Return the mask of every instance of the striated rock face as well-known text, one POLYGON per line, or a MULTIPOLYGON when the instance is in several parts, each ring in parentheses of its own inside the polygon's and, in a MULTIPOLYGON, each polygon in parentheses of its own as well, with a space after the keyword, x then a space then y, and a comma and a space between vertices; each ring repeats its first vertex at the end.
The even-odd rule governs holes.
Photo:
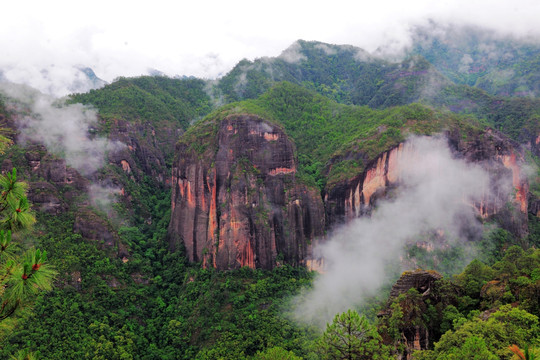
POLYGON ((402 143, 400 145, 383 153, 366 166, 365 171, 348 181, 340 183, 328 190, 325 196, 325 201, 328 214, 329 224, 344 222, 348 222, 353 219, 368 213, 376 200, 385 194, 388 188, 397 183, 398 179, 398 159, 405 149, 402 143))
MULTIPOLYGON (((493 174, 495 178, 507 178, 512 179, 512 186, 515 190, 515 194, 514 201, 522 213, 526 213, 528 206, 528 194, 529 188, 527 177, 522 170, 524 163, 524 158, 523 153, 519 150, 520 146, 495 130, 488 129, 474 139, 469 141, 465 141, 459 138, 459 134, 453 134, 450 138, 449 142, 458 155, 465 157, 468 161, 482 164, 484 168, 493 174)), ((499 212, 504 203, 480 204, 479 209, 480 213, 484 218, 495 214, 499 212)), ((497 183, 492 185, 497 191, 497 183)))
MULTIPOLYGON (((527 177, 523 169, 525 162, 524 155, 519 145, 495 130, 488 129, 471 140, 465 141, 457 134, 449 134, 449 144, 458 156, 463 156, 467 161, 478 163, 491 174, 491 198, 486 195, 480 204, 473 204, 483 218, 496 218, 502 227, 520 237, 526 236, 528 231, 527 221, 529 205, 529 185, 527 177), (510 199, 518 211, 513 213, 506 205, 510 199), (504 188, 509 185, 513 189, 513 193, 507 194, 504 188), (511 184, 506 184, 507 179, 511 179, 511 184)), ((485 194, 490 193, 487 188, 485 194)))
MULTIPOLYGON (((530 213, 540 218, 540 199, 533 194, 529 192, 529 213, 530 213)), ((535 133, 531 138, 530 144, 529 148, 530 148, 532 154, 540 158, 540 133, 535 133)), ((536 181, 538 182, 539 180, 537 177, 536 181)))
MULTIPOLYGON (((529 189, 526 176, 521 169, 524 162, 523 154, 518 150, 518 145, 513 143, 506 137, 493 130, 488 130, 477 135, 472 139, 466 140, 457 132, 446 134, 449 145, 456 157, 463 158, 470 162, 480 163, 483 168, 495 175, 490 189, 486 189, 484 199, 478 204, 473 204, 481 217, 486 218, 499 214, 508 200, 505 186, 504 179, 511 179, 515 191, 514 202, 521 213, 520 217, 526 216, 528 209, 528 195, 529 189)), ((370 212, 377 199, 385 195, 392 187, 397 185, 399 181, 399 160, 405 151, 411 151, 405 146, 401 144, 381 154, 366 165, 364 172, 349 180, 340 183, 326 190, 325 201, 329 225, 346 222, 370 212)), ((506 227, 522 237, 527 228, 523 226, 526 222, 518 219, 506 227)))
POLYGON ((255 115, 230 115, 215 125, 209 141, 204 142, 211 144, 201 153, 196 144, 179 141, 172 176, 172 212, 169 234, 170 248, 175 249, 183 243, 190 261, 202 261, 204 266, 225 269, 245 267, 270 269, 281 261, 292 264, 302 264, 311 250, 310 243, 324 233, 324 208, 318 189, 304 185, 296 179, 297 162, 294 147, 281 128, 255 115))

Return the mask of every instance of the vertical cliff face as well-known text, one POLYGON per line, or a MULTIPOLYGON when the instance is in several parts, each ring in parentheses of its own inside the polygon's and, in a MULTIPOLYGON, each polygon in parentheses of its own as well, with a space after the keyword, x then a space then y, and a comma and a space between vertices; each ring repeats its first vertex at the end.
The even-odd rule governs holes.
MULTIPOLYGON (((540 218, 540 198, 534 195, 534 191, 529 192, 529 213, 530 213, 540 218)), ((532 154, 540 158, 540 131, 535 133, 531 137, 529 144, 528 144, 532 154)), ((539 181, 538 176, 536 180, 537 184, 539 181)))
MULTIPOLYGON (((253 115, 230 115, 215 124, 209 139, 211 144, 202 150, 200 144, 179 142, 172 177, 172 215, 169 230, 170 247, 174 249, 183 243, 190 261, 202 261, 204 266, 210 266, 220 269, 238 268, 244 266, 255 268, 271 268, 281 261, 293 264, 303 263, 310 250, 310 243, 324 232, 324 207, 318 191, 299 182, 296 178, 297 164, 292 143, 279 127, 253 115)), ((196 136, 193 141, 203 141, 196 136)))
POLYGON ((399 178, 398 160, 406 150, 403 144, 400 145, 380 154, 379 156, 369 163, 364 172, 347 181, 338 184, 327 190, 325 197, 325 202, 328 214, 329 224, 335 223, 346 222, 370 212, 376 199, 384 195, 391 186, 396 184, 399 178))
MULTIPOLYGON (((522 170, 524 160, 523 155, 511 141, 493 130, 487 130, 476 135, 473 139, 465 140, 459 132, 447 133, 448 143, 455 156, 463 158, 472 163, 478 163, 492 175, 493 180, 479 204, 473 204, 481 217, 486 218, 499 214, 508 200, 505 179, 511 179, 511 186, 516 190, 512 200, 521 213, 520 217, 526 216, 528 205, 528 194, 529 190, 527 179, 522 170)), ((388 150, 369 162, 362 173, 351 179, 332 186, 326 190, 325 200, 329 225, 337 223, 346 222, 370 212, 376 200, 387 193, 391 188, 399 183, 400 160, 406 152, 415 151, 405 144, 400 145, 388 150)), ((515 233, 522 234, 525 229, 521 224, 507 224, 515 233)))

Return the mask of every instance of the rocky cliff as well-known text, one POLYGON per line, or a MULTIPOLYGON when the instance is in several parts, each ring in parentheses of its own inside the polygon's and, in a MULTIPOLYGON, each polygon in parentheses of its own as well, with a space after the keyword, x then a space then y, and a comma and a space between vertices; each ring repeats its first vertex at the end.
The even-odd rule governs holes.
POLYGON ((280 262, 301 265, 308 256, 311 242, 323 234, 325 225, 323 204, 318 189, 304 184, 297 179, 297 162, 294 145, 279 126, 271 123, 258 116, 237 114, 215 119, 188 131, 178 144, 172 174, 172 213, 168 236, 171 249, 184 245, 190 261, 202 261, 204 266, 210 266, 220 269, 238 268, 243 266, 270 269, 280 262))
MULTIPOLYGON (((505 227, 518 235, 523 236, 526 232, 526 217, 529 206, 528 201, 529 190, 527 178, 522 169, 524 162, 524 155, 519 149, 519 145, 514 143, 503 135, 491 129, 477 133, 472 137, 465 138, 459 131, 449 131, 445 134, 449 145, 456 157, 465 159, 469 162, 480 163, 482 167, 494 175, 490 185, 491 189, 486 189, 484 197, 480 203, 474 205, 481 217, 487 218, 499 215, 508 201, 504 179, 511 179, 515 194, 512 200, 521 213, 506 221, 505 227)), ((370 212, 377 199, 383 196, 393 187, 399 183, 399 162, 405 152, 414 151, 402 143, 382 153, 374 159, 367 163, 364 171, 351 179, 333 185, 326 189, 325 201, 329 225, 346 222, 370 212)))
POLYGON ((130 195, 124 189, 126 180, 137 182, 148 176, 164 184, 169 181, 163 148, 169 147, 169 154, 172 150, 173 139, 178 135, 174 132, 167 137, 163 136, 160 141, 156 140, 156 133, 154 129, 146 125, 131 124, 121 120, 114 121, 109 127, 109 138, 127 144, 121 151, 111 151, 107 159, 102 159, 110 164, 111 168, 85 177, 75 169, 67 165, 66 161, 50 153, 44 145, 27 141, 20 143, 17 128, 19 117, 17 109, 13 109, 10 115, 0 113, 0 121, 4 121, 13 132, 15 145, 8 149, 7 154, 0 159, 0 169, 3 173, 17 167, 19 178, 29 184, 28 198, 36 211, 56 216, 63 216, 64 221, 73 221, 73 231, 79 234, 85 239, 92 242, 112 256, 124 258, 129 256, 128 248, 122 241, 111 221, 100 211, 96 211, 95 197, 108 197, 118 191, 129 204, 130 195), (115 166, 119 173, 125 173, 129 176, 125 179, 115 174, 115 166))
MULTIPOLYGON (((255 115, 216 115, 189 130, 178 142, 172 180, 172 216, 168 233, 170 248, 175 249, 180 243, 185 246, 190 261, 202 261, 204 265, 224 269, 235 268, 243 266, 271 268, 281 259, 292 264, 306 264, 313 269, 310 243, 330 227, 370 213, 377 200, 399 185, 401 160, 416 150, 407 143, 400 143, 366 161, 364 154, 347 154, 360 159, 365 165, 361 173, 347 180, 327 185, 322 202, 318 189, 301 184, 297 178, 297 163, 294 146, 280 127, 255 115)), ((505 228, 522 237, 527 234, 527 212, 537 208, 529 205, 529 192, 527 178, 523 172, 524 156, 517 144, 495 130, 489 129, 467 128, 463 131, 458 125, 443 133, 455 157, 479 164, 491 174, 492 181, 479 202, 471 205, 476 208, 479 216, 488 219, 496 218, 505 228), (514 203, 514 210, 506 206, 509 201, 514 203)))

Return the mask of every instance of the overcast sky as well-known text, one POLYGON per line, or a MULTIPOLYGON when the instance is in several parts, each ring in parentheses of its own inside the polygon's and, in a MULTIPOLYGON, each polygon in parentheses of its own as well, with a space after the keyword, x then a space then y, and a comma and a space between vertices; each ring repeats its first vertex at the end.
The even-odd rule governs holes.
POLYGON ((8 80, 31 85, 43 91, 59 94, 68 92, 67 85, 75 79, 74 65, 91 67, 99 77, 109 82, 119 76, 134 76, 148 73, 148 69, 156 69, 168 75, 192 75, 205 78, 214 78, 225 74, 242 58, 252 59, 264 56, 277 56, 296 39, 315 40, 337 44, 352 44, 373 52, 378 46, 392 44, 395 49, 407 44, 408 30, 413 25, 425 23, 429 18, 439 22, 469 23, 519 35, 540 36, 540 2, 536 0, 491 0, 481 1, 469 0, 447 1, 441 0, 299 1, 293 0, 251 1, 168 1, 164 0, 140 1, 95 0, 89 1, 3 1, 0 25, 0 70, 8 80))

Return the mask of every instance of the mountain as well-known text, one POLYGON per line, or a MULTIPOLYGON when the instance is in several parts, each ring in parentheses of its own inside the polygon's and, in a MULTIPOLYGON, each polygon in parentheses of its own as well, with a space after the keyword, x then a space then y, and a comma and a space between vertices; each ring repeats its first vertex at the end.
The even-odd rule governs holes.
MULTIPOLYGON (((291 320, 292 296, 298 304, 323 278, 308 269, 323 269, 317 245, 329 241, 343 226, 376 219, 379 208, 411 189, 402 180, 403 158, 417 152, 407 140, 412 136, 442 139, 452 158, 487 172, 494 195, 487 191, 466 207, 474 217, 457 216, 458 233, 430 230, 412 238, 392 262, 357 273, 352 266, 337 282, 376 281, 382 271, 390 278, 357 308, 372 319, 380 315, 377 331, 394 356, 409 357, 414 349, 423 351, 418 357, 435 360, 444 351, 465 359, 463 346, 474 333, 475 345, 500 358, 509 358, 512 343, 524 348, 538 340, 538 264, 540 192, 537 170, 540 142, 539 101, 535 94, 535 46, 473 30, 435 32, 419 28, 412 49, 402 61, 386 60, 351 46, 297 40, 278 57, 242 61, 218 81, 157 76, 121 78, 100 88, 71 95, 65 104, 54 100, 46 110, 2 94, 0 98, 0 118, 13 132, 15 143, 0 159, 3 172, 15 166, 29 185, 29 194, 39 222, 25 240, 46 250, 60 273, 53 292, 42 294, 32 308, 0 331, 1 353, 6 358, 21 349, 38 350, 43 358, 256 359, 272 353, 279 358, 319 358, 320 333, 291 320), (63 133, 45 145, 27 132, 30 125, 51 119, 50 126, 32 134, 45 135, 58 127, 78 124, 82 132, 63 133), (99 147, 103 166, 92 173, 70 156, 75 148, 90 166, 99 147), (93 146, 55 149, 54 144, 68 138, 73 143, 93 146), (492 48, 512 54, 501 61, 488 57, 492 48), (505 329, 496 340, 482 329, 505 329), (430 270, 404 272, 419 267, 430 270)), ((392 251, 374 243, 363 251, 373 258, 392 251)), ((325 292, 337 302, 342 297, 334 283, 325 292)), ((335 261, 346 268, 354 249, 335 261)), ((400 211, 412 213, 414 198, 400 211)), ((367 282, 358 287, 371 294, 367 282)), ((80 70, 97 82, 89 69, 80 70)))
POLYGON ((370 213, 377 200, 398 184, 401 152, 407 151, 402 144, 408 136, 444 133, 457 156, 479 163, 493 173, 509 173, 517 190, 515 199, 521 215, 502 214, 506 198, 484 199, 478 204, 480 216, 487 217, 500 216, 508 219, 507 228, 521 238, 527 235, 528 181, 520 169, 525 157, 517 145, 503 135, 484 127, 473 119, 462 118, 451 113, 439 112, 420 105, 411 105, 382 110, 339 104, 316 93, 289 83, 279 83, 258 99, 236 103, 224 107, 192 127, 180 138, 173 170, 172 214, 169 235, 172 247, 176 248, 179 240, 184 241, 190 261, 203 261, 203 265, 226 269, 244 266, 268 268, 275 266, 280 259, 292 264, 311 262, 311 242, 336 225, 370 213))
POLYGON ((334 45, 311 41, 298 40, 276 58, 264 58, 253 61, 243 60, 219 81, 218 87, 228 102, 257 97, 270 88, 274 82, 286 81, 305 86, 339 102, 347 104, 366 105, 378 108, 405 104, 418 101, 429 96, 428 87, 448 87, 453 83, 437 72, 431 64, 421 57, 411 57, 399 63, 393 63, 369 54, 362 49, 347 45, 334 45))
MULTIPOLYGON (((416 41, 407 57, 399 62, 391 62, 349 45, 336 45, 298 40, 278 57, 257 59, 253 61, 243 60, 217 83, 215 92, 221 92, 223 99, 228 102, 254 98, 271 88, 276 82, 286 81, 305 87, 340 103, 359 105, 367 105, 372 108, 383 108, 419 102, 438 108, 445 108, 457 113, 472 114, 521 142, 529 142, 531 133, 525 129, 535 126, 540 107, 538 99, 531 97, 513 96, 513 93, 495 92, 489 93, 487 87, 477 86, 469 81, 460 81, 457 60, 447 62, 452 50, 443 50, 431 44, 437 40, 426 36, 427 30, 419 29, 415 37, 416 41)), ((534 46, 523 43, 519 50, 512 50, 514 55, 507 60, 507 66, 524 67, 533 73, 534 65, 522 65, 522 52, 534 46)), ((489 46, 499 49, 504 44, 515 44, 508 39, 494 37, 489 46)), ((481 48, 481 35, 469 39, 468 46, 481 48)), ((464 51, 468 48, 448 41, 448 46, 464 51)), ((495 65, 491 65, 489 74, 494 74, 495 65)), ((525 79, 522 71, 515 77, 525 79)), ((472 36, 465 28, 462 33, 472 36)), ((465 38, 455 35, 456 40, 465 38)))

